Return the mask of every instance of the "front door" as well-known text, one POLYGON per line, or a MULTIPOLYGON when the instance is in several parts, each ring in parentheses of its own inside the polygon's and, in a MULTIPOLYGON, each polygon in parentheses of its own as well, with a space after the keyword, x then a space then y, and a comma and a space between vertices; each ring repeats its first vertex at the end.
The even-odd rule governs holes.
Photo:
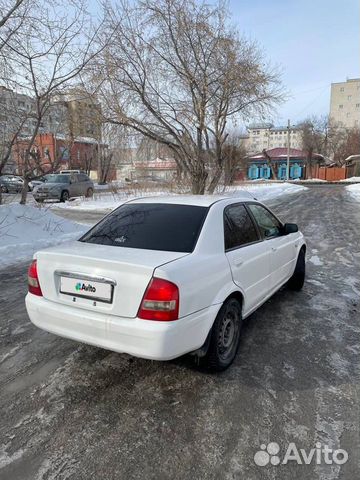
POLYGON ((234 283, 240 287, 244 297, 244 315, 248 314, 264 301, 269 294, 270 290, 270 253, 268 243, 259 238, 259 234, 251 217, 243 204, 234 204, 225 208, 224 213, 224 229, 225 251, 231 270, 234 283))
POLYGON ((294 261, 296 257, 296 249, 294 245, 293 235, 283 235, 282 223, 267 209, 261 205, 255 204, 249 204, 248 207, 252 214, 258 226, 261 235, 268 245, 270 252, 271 284, 272 290, 275 290, 288 280, 294 267, 294 261))

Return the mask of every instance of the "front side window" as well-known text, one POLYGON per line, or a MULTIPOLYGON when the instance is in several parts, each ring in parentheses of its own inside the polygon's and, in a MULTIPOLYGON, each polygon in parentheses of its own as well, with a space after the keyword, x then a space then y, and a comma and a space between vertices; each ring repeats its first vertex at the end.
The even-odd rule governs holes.
POLYGON ((267 209, 260 205, 253 204, 249 204, 248 207, 253 215, 260 231, 261 236, 264 238, 271 238, 276 237, 281 235, 281 229, 282 225, 274 215, 270 213, 267 209))
POLYGON ((46 175, 45 179, 46 183, 69 183, 70 179, 69 175, 59 174, 48 174, 50 175, 46 175))
POLYGON ((194 249, 208 211, 207 207, 188 205, 152 203, 129 203, 121 206, 101 221, 79 240, 83 242, 121 247, 189 253, 194 249))
POLYGON ((225 250, 236 248, 251 243, 258 241, 259 239, 256 229, 253 222, 244 205, 238 204, 226 207, 224 213, 224 232, 225 250))

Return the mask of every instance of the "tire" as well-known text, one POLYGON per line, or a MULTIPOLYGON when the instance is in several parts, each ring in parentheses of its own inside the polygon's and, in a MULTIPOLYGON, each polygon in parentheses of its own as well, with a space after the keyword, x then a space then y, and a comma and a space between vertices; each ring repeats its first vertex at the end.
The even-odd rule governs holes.
POLYGON ((289 280, 288 283, 288 287, 293 290, 296 291, 300 291, 302 288, 304 284, 305 278, 305 253, 304 249, 301 249, 299 253, 296 265, 294 272, 292 276, 289 280))
POLYGON ((240 302, 234 298, 229 298, 223 305, 217 315, 210 334, 210 340, 208 349, 206 355, 199 359, 201 366, 212 372, 219 372, 228 368, 232 363, 237 353, 240 341, 240 335, 242 324, 242 312, 240 302))
POLYGON ((37 203, 43 203, 44 201, 44 199, 35 199, 37 203))
POLYGON ((68 201, 70 197, 68 191, 64 190, 64 192, 63 190, 61 194, 60 201, 63 202, 68 201))
POLYGON ((86 197, 92 197, 94 192, 93 193, 93 189, 92 188, 88 188, 87 192, 86 193, 86 197))
POLYGON ((4 185, 2 185, 1 188, 1 192, 4 193, 8 193, 8 190, 6 186, 4 185))

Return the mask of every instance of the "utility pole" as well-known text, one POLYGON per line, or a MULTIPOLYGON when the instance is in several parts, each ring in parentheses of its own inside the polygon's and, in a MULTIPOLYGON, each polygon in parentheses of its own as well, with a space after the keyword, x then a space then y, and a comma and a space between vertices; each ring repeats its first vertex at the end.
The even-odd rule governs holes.
POLYGON ((287 132, 287 163, 286 176, 286 180, 289 181, 290 177, 290 119, 288 119, 287 132))

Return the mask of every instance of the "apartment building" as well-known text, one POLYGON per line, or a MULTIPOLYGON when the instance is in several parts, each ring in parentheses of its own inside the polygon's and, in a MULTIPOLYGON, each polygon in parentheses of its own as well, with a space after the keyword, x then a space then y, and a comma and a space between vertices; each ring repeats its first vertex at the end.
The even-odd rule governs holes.
MULTIPOLYGON (((288 128, 285 126, 280 126, 276 127, 270 123, 266 123, 262 124, 252 124, 247 127, 247 134, 241 137, 241 142, 249 153, 258 152, 266 149, 287 147, 287 142, 288 128)), ((290 148, 301 149, 302 145, 301 140, 301 132, 299 127, 295 126, 291 126, 290 131, 290 148)))
POLYGON ((347 128, 360 127, 360 78, 356 78, 354 79, 349 79, 344 82, 332 83, 331 86, 330 113, 330 117, 335 123, 340 123, 347 128))
POLYGON ((56 100, 59 105, 65 105, 67 109, 68 127, 73 137, 90 137, 96 139, 97 141, 101 141, 101 131, 102 123, 101 108, 95 97, 91 96, 86 92, 80 89, 74 89, 67 91, 65 95, 58 96, 56 100))
MULTIPOLYGON (((43 135, 48 133, 56 135, 62 135, 72 139, 82 137, 101 143, 101 117, 99 104, 78 90, 69 92, 65 95, 53 97, 45 113, 39 128, 38 134, 43 135)), ((15 135, 19 140, 31 137, 37 124, 36 106, 35 99, 30 96, 17 92, 0 85, 0 155, 5 152, 11 140, 15 135)), ((16 160, 13 154, 4 171, 11 173, 17 170, 16 160)))

